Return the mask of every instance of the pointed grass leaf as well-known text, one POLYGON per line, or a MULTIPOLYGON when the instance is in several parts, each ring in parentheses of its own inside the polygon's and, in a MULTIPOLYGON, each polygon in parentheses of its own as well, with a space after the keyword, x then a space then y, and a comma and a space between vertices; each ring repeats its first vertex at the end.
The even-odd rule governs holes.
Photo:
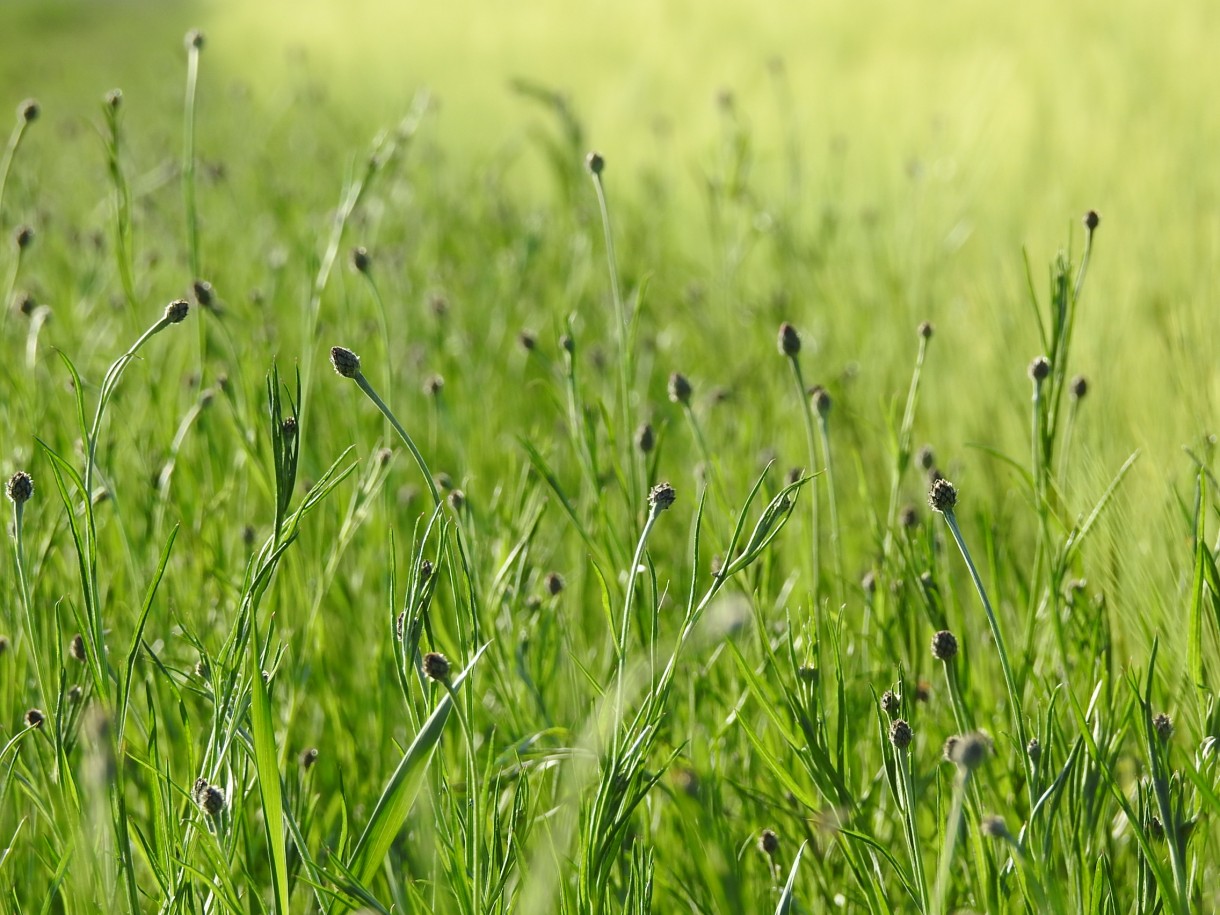
POLYGON ((785 886, 781 894, 776 910, 776 915, 790 915, 793 911, 795 882, 798 870, 807 842, 803 842, 795 857, 785 886))

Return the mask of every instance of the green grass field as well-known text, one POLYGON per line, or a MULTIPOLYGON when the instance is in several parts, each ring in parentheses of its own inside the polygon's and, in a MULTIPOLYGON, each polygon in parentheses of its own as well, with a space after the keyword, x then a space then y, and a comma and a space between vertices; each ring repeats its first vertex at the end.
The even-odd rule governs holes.
POLYGON ((1205 89, 1219 77, 1220 11, 1206 2, 989 5, 604 3, 294 4, 108 5, 23 0, 0 7, 0 470, 9 498, 0 622, 0 912, 913 912, 1194 913, 1220 909, 1220 707, 1220 481, 1215 480, 1220 266, 1220 121, 1205 89))

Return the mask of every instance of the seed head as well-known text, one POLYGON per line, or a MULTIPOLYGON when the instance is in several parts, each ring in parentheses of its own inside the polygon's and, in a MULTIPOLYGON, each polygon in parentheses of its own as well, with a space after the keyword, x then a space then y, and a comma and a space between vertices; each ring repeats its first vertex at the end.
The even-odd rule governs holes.
POLYGON ((1100 222, 1100 216, 1095 210, 1089 210, 1083 218, 1083 222, 1088 232, 1091 233, 1097 228, 1100 222))
POLYGON ((299 762, 302 768, 307 771, 316 763, 319 753, 317 747, 312 747, 304 750, 300 753, 299 762))
POLYGON ((524 329, 518 333, 517 341, 520 347, 527 352, 533 351, 536 347, 536 335, 531 331, 524 329))
POLYGON ((692 388, 688 379, 682 374, 678 372, 671 373, 668 383, 668 393, 669 399, 673 402, 685 405, 689 404, 692 392, 692 388))
POLYGON ((7 497, 17 506, 21 506, 31 498, 34 491, 34 487, 31 476, 26 471, 17 471, 8 481, 5 488, 7 497))
POLYGON ((456 488, 450 491, 448 495, 447 500, 451 508, 455 511, 460 511, 466 503, 466 498, 463 490, 456 488))
POLYGON ((919 522, 919 518, 918 509, 913 505, 907 505, 902 510, 899 517, 901 526, 906 529, 912 529, 918 526, 919 522))
POLYGON ((226 798, 222 789, 208 783, 203 777, 198 777, 193 786, 192 796, 198 807, 208 816, 215 817, 222 812, 226 804, 226 798))
POLYGON ((421 585, 425 584, 431 577, 434 570, 433 563, 427 559, 423 559, 420 564, 419 579, 421 585))
POLYGON ((28 124, 38 119, 41 112, 40 104, 35 98, 28 98, 19 103, 17 110, 17 117, 28 124))
POLYGON ((340 346, 336 346, 331 349, 330 359, 335 371, 343 377, 354 378, 360 373, 361 366, 360 359, 355 353, 348 349, 340 346))
POLYGON ((1038 356, 1030 363, 1028 371, 1029 377, 1038 385, 1050 375, 1050 364, 1048 360, 1045 356, 1038 356))
POLYGON ((909 747, 913 739, 913 731, 908 722, 903 719, 895 719, 891 725, 889 733, 890 740, 894 747, 899 750, 904 750, 909 747))
POLYGON ((918 451, 916 455, 916 460, 919 466, 925 470, 929 470, 935 466, 935 454, 931 444, 924 444, 918 451))
POLYGON ((1159 740, 1163 743, 1167 742, 1172 738, 1175 729, 1171 717, 1164 713, 1158 713, 1152 720, 1153 729, 1159 740))
POLYGON ((26 713, 24 717, 24 722, 27 727, 34 728, 41 728, 45 720, 45 715, 40 709, 34 708, 30 708, 26 713))
POLYGON ((1163 823, 1158 816, 1154 815, 1150 817, 1148 824, 1148 831, 1156 841, 1163 841, 1165 837, 1165 831, 1163 823))
POLYGON ((103 98, 104 104, 109 108, 113 110, 117 110, 121 107, 123 99, 122 89, 116 88, 107 92, 103 98))
POLYGON ((932 653, 935 659, 947 662, 953 659, 958 651, 958 641, 952 632, 948 630, 942 630, 935 633, 932 639, 931 646, 932 653))
POLYGON ((655 433, 650 423, 645 423, 637 429, 635 436, 635 442, 637 447, 641 453, 646 454, 651 452, 655 444, 655 433))
POLYGON ((778 343, 778 347, 781 354, 790 357, 794 357, 799 354, 801 347, 801 340, 799 335, 794 326, 785 322, 779 327, 778 343))
POLYGON ((924 703, 928 702, 931 696, 931 684, 926 680, 917 680, 914 695, 916 703, 924 703))
POLYGON ((950 735, 944 742, 942 750, 942 756, 945 761, 953 761, 957 745, 960 741, 960 737, 956 735, 950 735))
POLYGON ((27 225, 20 225, 14 232, 13 238, 16 245, 19 250, 24 250, 30 247, 34 241, 35 235, 33 228, 27 225))
POLYGON ((1085 376, 1081 375, 1077 375, 1072 380, 1070 384, 1071 395, 1078 400, 1084 398, 1088 391, 1088 382, 1085 376))
POLYGON ((560 573, 552 571, 545 576, 544 583, 547 591, 550 595, 555 596, 562 592, 565 586, 565 581, 563 577, 560 573))
POLYGON ((422 664, 425 675, 434 681, 447 682, 449 678, 451 669, 450 663, 444 655, 438 652, 429 652, 424 655, 422 664))
POLYGON ((1042 751, 1039 739, 1034 737, 1029 740, 1027 747, 1027 754, 1032 763, 1037 764, 1040 759, 1042 751))
POLYGON ((804 682, 811 685, 816 685, 820 676, 819 669, 812 664, 807 663, 801 665, 797 671, 798 678, 804 682))
POLYGON ((363 274, 367 274, 371 266, 371 258, 367 249, 361 245, 353 248, 350 254, 350 261, 354 269, 363 274))
POLYGON ((82 699, 84 694, 82 688, 78 685, 73 685, 69 690, 67 695, 70 702, 77 705, 82 699))
POLYGON ((289 416, 281 423, 281 431, 283 436, 286 440, 290 440, 296 437, 298 430, 298 422, 295 417, 289 416))
POLYGON ((172 324, 181 323, 187 316, 189 312, 189 303, 184 299, 176 299, 168 304, 165 309, 163 319, 172 324))
POLYGON ((200 657, 195 666, 194 671, 195 676, 202 680, 210 680, 211 672, 210 666, 206 658, 200 657))
POLYGON ((815 385, 809 392, 814 407, 819 416, 825 417, 829 414, 832 404, 832 400, 825 388, 820 385, 815 385))
POLYGON ((965 770, 972 771, 978 768, 992 752, 992 742, 985 734, 978 732, 973 732, 957 737, 951 749, 946 742, 946 753, 949 759, 965 770))
POLYGON ((869 595, 876 592, 877 578, 875 570, 869 569, 862 577, 861 582, 861 586, 864 592, 869 595))
POLYGON ((0 656, 2 656, 8 652, 10 645, 10 641, 8 637, 4 635, 0 635, 0 656))
POLYGON ((918 327, 919 336, 924 339, 930 339, 933 335, 935 330, 934 326, 931 322, 923 321, 918 327))
POLYGON ((569 334, 563 334, 559 341, 561 349, 569 356, 575 356, 576 344, 574 338, 569 334))
POLYGON ((592 175, 599 176, 603 172, 605 164, 603 156, 596 151, 592 151, 587 154, 585 163, 588 170, 592 175))
POLYGON ((930 487, 928 499, 930 507, 939 512, 945 513, 953 510, 957 501, 957 492, 954 486, 947 480, 942 477, 935 480, 930 487))
POLYGON ((880 702, 883 710, 890 718, 894 718, 897 714, 899 710, 901 701, 899 696, 893 690, 887 690, 882 694, 880 702))
POLYGON ((774 857, 778 850, 779 846, 779 839, 777 834, 771 829, 765 829, 761 834, 758 841, 758 849, 769 857, 774 857))
POLYGON ((87 656, 85 642, 81 634, 77 633, 73 638, 70 644, 70 653, 72 658, 82 663, 86 662, 87 656))
POLYGON ((676 493, 672 485, 667 482, 656 484, 649 492, 649 505, 653 512, 659 513, 671 507, 676 498, 676 493))
POLYGON ((987 815, 981 821, 980 826, 980 830, 983 835, 992 838, 1007 838, 1010 834, 1003 818, 997 815, 987 815))
POLYGON ((186 34, 184 41, 185 47, 189 50, 201 50, 205 43, 205 35, 199 29, 191 29, 186 34))
POLYGON ((201 279, 196 279, 192 286, 192 290, 197 303, 202 307, 211 307, 214 302, 214 290, 212 285, 209 281, 201 279))
POLYGON ((441 393, 444 387, 444 380, 442 376, 438 374, 433 374, 424 382, 424 390, 426 394, 435 397, 441 393))
POLYGON ((37 306, 37 302, 33 295, 25 291, 20 291, 15 293, 13 297, 12 308, 16 311, 24 315, 28 316, 32 314, 37 306))

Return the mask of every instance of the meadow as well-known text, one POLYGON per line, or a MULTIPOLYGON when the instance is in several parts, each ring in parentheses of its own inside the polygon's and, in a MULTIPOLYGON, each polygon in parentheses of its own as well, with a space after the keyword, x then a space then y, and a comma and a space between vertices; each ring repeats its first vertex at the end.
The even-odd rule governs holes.
POLYGON ((413 5, 20 3, 0 7, 0 473, 7 497, 0 613, 0 912, 920 912, 1188 913, 1220 910, 1220 708, 1220 483, 1216 476, 1220 120, 1201 89, 1219 75, 1220 13, 1204 2, 985 5, 647 3, 413 5))

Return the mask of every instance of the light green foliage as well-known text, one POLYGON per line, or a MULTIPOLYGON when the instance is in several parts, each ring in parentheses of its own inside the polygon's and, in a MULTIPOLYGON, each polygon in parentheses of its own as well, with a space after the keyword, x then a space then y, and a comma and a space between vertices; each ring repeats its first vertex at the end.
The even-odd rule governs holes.
POLYGON ((502 9, 474 0, 437 5, 220 3, 196 10, 53 2, 0 8, 0 476, 28 470, 7 501, 0 651, 0 911, 585 913, 736 912, 1195 912, 1220 908, 1220 661, 1215 324, 1219 126, 1199 96, 1217 70, 1220 18, 1201 1, 1149 13, 1137 2, 995 5, 597 3, 578 14, 556 0, 502 9))

